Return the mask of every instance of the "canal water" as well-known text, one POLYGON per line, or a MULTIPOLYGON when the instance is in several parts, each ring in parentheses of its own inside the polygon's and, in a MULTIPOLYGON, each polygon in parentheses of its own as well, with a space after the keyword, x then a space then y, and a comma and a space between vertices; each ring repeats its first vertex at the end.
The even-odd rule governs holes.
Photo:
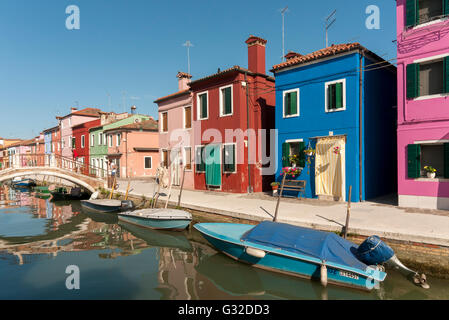
POLYGON ((147 230, 119 222, 116 216, 108 214, 95 214, 83 212, 79 202, 51 202, 47 199, 37 198, 25 190, 16 190, 0 186, 0 299, 216 299, 246 299, 250 300, 277 299, 449 299, 449 281, 427 277, 432 289, 426 291, 414 285, 398 273, 391 271, 380 289, 369 293, 333 286, 323 289, 320 283, 257 269, 235 261, 219 253, 207 244, 196 230, 192 228, 184 232, 164 232, 147 230), (80 273, 80 290, 67 290, 66 283, 68 266, 78 266, 80 273))

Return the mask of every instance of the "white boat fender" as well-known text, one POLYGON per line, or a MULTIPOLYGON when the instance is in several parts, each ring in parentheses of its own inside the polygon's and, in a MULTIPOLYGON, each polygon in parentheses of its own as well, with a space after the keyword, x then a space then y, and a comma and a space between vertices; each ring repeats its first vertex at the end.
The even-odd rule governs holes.
POLYGON ((322 261, 321 267, 320 270, 320 276, 321 284, 324 286, 322 287, 326 287, 328 282, 327 268, 325 264, 325 261, 322 261))
POLYGON ((248 247, 246 247, 246 253, 249 255, 260 259, 265 257, 266 253, 265 251, 259 249, 248 247))

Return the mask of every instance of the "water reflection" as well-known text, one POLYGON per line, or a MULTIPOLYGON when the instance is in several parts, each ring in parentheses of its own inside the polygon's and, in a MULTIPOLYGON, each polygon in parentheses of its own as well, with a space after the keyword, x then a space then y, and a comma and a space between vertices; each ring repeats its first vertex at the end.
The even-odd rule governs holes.
POLYGON ((117 220, 117 215, 83 212, 79 202, 56 202, 35 198, 27 192, 16 191, 4 186, 0 191, 0 274, 0 298, 7 299, 190 299, 383 299, 445 299, 449 298, 448 281, 430 279, 433 289, 426 291, 416 287, 400 275, 390 271, 382 290, 367 293, 333 286, 323 289, 319 283, 261 270, 235 261, 217 252, 207 244, 198 232, 192 229, 182 232, 167 232, 148 230, 117 220), (71 264, 79 265, 82 276, 82 289, 75 294, 65 289, 65 267, 71 264))

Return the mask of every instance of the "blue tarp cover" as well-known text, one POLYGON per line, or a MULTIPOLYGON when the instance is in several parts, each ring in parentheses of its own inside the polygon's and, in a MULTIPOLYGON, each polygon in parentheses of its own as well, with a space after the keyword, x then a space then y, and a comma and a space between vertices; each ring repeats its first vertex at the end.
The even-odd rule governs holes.
POLYGON ((265 221, 255 227, 242 236, 241 240, 257 244, 280 249, 290 252, 313 257, 322 260, 348 266, 362 270, 365 270, 367 266, 356 258, 357 246, 333 233, 318 231, 311 229, 280 223, 265 221))

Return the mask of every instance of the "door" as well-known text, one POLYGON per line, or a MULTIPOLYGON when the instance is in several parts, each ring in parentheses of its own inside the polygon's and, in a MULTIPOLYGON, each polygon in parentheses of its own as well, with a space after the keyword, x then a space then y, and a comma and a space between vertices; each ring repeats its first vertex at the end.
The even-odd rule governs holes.
POLYGON ((221 187, 221 158, 220 145, 209 145, 205 147, 206 153, 206 159, 205 163, 206 167, 206 185, 214 187, 221 187))
POLYGON ((336 200, 339 201, 345 200, 345 137, 327 137, 318 139, 316 147, 315 183, 316 195, 332 197, 336 200))
POLYGON ((181 182, 181 167, 180 163, 182 158, 181 159, 180 149, 176 149, 171 151, 173 153, 172 156, 173 161, 171 163, 172 183, 172 184, 176 186, 180 186, 181 182))

